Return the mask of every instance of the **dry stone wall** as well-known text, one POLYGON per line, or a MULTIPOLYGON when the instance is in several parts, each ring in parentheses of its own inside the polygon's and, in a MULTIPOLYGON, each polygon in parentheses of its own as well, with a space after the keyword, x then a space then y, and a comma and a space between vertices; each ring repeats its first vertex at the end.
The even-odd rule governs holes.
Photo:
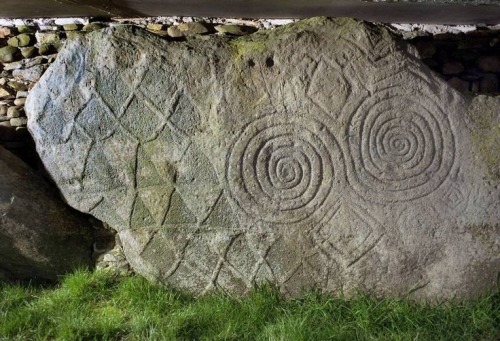
POLYGON ((424 63, 441 76, 454 88, 464 93, 469 92, 479 94, 498 94, 500 90, 500 31, 494 31, 487 29, 479 29, 471 32, 454 34, 445 33, 415 37, 409 41, 417 48, 424 63))
POLYGON ((386 295, 410 295, 421 299, 468 298, 494 289, 499 265, 500 192, 496 151, 499 98, 493 97, 464 98, 420 61, 386 29, 350 19, 316 18, 234 39, 226 36, 200 36, 169 42, 140 29, 124 26, 97 31, 69 42, 27 98, 29 126, 41 158, 69 204, 104 221, 117 230, 132 268, 150 278, 197 292, 218 288, 241 293, 260 283, 270 280, 291 295, 311 287, 348 293, 363 290, 386 295))

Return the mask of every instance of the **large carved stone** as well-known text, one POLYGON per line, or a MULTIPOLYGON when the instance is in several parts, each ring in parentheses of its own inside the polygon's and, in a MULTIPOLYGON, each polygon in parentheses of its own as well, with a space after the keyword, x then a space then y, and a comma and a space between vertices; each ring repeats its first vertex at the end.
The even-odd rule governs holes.
MULTIPOLYGON (((349 293, 361 289, 389 295, 411 295, 416 298, 433 299, 476 296, 493 288, 499 267, 499 233, 500 213, 498 180, 483 157, 481 142, 473 142, 477 126, 466 114, 469 102, 438 78, 382 28, 349 19, 318 18, 232 40, 226 37, 201 37, 170 43, 135 28, 119 27, 92 33, 69 43, 28 97, 29 127, 43 161, 71 206, 105 221, 118 231, 126 254, 134 269, 150 278, 198 292, 217 287, 233 292, 243 292, 257 283, 271 281, 292 295, 307 287, 349 293)), ((485 105, 492 112, 488 119, 498 122, 498 106, 485 105)))

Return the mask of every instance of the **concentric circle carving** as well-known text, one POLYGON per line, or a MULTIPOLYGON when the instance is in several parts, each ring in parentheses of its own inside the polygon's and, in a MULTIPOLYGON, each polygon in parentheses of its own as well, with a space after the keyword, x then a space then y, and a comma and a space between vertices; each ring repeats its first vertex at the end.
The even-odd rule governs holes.
POLYGON ((314 119, 276 115, 270 115, 255 120, 245 127, 234 143, 228 155, 226 171, 227 184, 231 195, 240 208, 252 217, 263 221, 275 223, 292 223, 302 221, 311 217, 324 205, 332 192, 333 185, 338 182, 339 174, 344 168, 339 147, 333 136, 324 124, 314 119))
POLYGON ((350 150, 353 168, 350 175, 351 185, 368 200, 381 201, 404 201, 420 198, 436 190, 449 175, 455 156, 455 142, 447 115, 442 108, 433 101, 432 97, 416 94, 398 94, 393 88, 379 91, 365 100, 351 118, 348 130, 350 150))

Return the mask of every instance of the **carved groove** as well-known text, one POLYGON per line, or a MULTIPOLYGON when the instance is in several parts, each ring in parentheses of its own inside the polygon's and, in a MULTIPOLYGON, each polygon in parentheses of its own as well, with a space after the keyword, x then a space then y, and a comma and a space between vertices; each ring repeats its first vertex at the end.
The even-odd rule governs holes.
POLYGON ((228 157, 226 175, 229 191, 239 207, 248 214, 264 221, 276 223, 292 223, 302 221, 311 216, 325 201, 330 194, 335 181, 337 168, 343 168, 338 145, 333 136, 323 124, 314 120, 306 120, 302 118, 270 115, 258 119, 246 126, 233 145, 228 157))
POLYGON ((352 115, 348 131, 351 157, 353 170, 350 183, 356 191, 366 198, 372 198, 376 201, 403 201, 416 199, 426 196, 438 188, 449 175, 455 156, 455 142, 446 113, 428 97, 411 96, 394 93, 398 89, 385 89, 376 93, 364 101, 356 113, 352 115))

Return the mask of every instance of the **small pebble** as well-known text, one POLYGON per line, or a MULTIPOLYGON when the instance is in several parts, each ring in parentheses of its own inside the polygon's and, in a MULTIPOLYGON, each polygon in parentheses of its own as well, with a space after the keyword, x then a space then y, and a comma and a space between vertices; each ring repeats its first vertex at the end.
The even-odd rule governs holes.
POLYGON ((7 106, 12 105, 13 105, 13 103, 14 99, 4 99, 0 100, 0 105, 4 106, 3 105, 7 106))
POLYGON ((4 86, 0 86, 0 98, 6 97, 7 96, 12 95, 12 91, 4 86))
POLYGON ((21 106, 25 105, 26 99, 27 98, 16 98, 14 101, 14 105, 17 106, 21 106))
POLYGON ((42 64, 43 63, 45 58, 43 56, 39 56, 28 60, 25 60, 24 63, 25 67, 28 68, 38 65, 42 64))
POLYGON ((0 39, 6 38, 7 37, 11 35, 12 35, 13 32, 11 28, 9 27, 4 27, 0 26, 0 39))
POLYGON ((20 48, 22 56, 25 58, 29 58, 33 57, 36 53, 37 49, 35 48, 37 47, 32 46, 28 47, 20 48))
POLYGON ((27 89, 28 89, 26 85, 20 82, 14 81, 9 81, 7 84, 9 87, 17 91, 27 91, 27 89))
POLYGON ((7 46, 0 48, 0 62, 5 63, 13 62, 17 60, 20 54, 20 50, 16 47, 10 46, 7 46))
POLYGON ((38 53, 41 55, 48 55, 54 53, 55 50, 56 52, 56 48, 53 45, 43 44, 44 45, 40 45, 38 49, 38 53))
POLYGON ((24 47, 29 46, 32 41, 32 36, 28 34, 23 34, 20 34, 11 38, 7 41, 7 44, 14 47, 24 47))
POLYGON ((56 25, 41 25, 43 26, 39 26, 39 31, 56 31, 60 30, 60 26, 56 25))
POLYGON ((60 37, 58 32, 37 32, 36 34, 36 38, 39 44, 50 44, 55 45, 60 43, 60 37))
POLYGON ((101 29, 105 26, 104 25, 97 23, 88 23, 90 24, 86 24, 82 29, 83 31, 88 32, 89 32, 101 29))
POLYGON ((73 23, 69 24, 67 24, 63 25, 63 27, 64 31, 75 31, 79 29, 79 26, 77 24, 73 23))
POLYGON ((13 103, 14 99, 4 99, 0 100, 0 105, 2 106, 6 106, 13 105, 13 103))
POLYGON ((13 70, 21 68, 23 66, 23 62, 21 61, 16 61, 18 62, 4 63, 4 70, 10 71, 13 70))
POLYGON ((25 117, 18 117, 16 118, 12 118, 10 121, 10 125, 13 127, 25 126, 27 123, 27 118, 25 117))
POLYGON ((27 97, 29 92, 27 91, 18 91, 16 94, 16 98, 25 98, 27 97))
POLYGON ((257 29, 253 27, 248 26, 238 25, 226 24, 228 25, 223 25, 215 26, 215 30, 220 33, 223 33, 231 35, 240 36, 249 34, 255 32, 257 29))
POLYGON ((25 81, 33 82, 37 82, 41 77, 45 70, 46 66, 42 65, 37 65, 30 68, 22 69, 18 70, 14 70, 12 74, 13 74, 14 78, 25 81))
POLYGON ((23 110, 21 106, 12 106, 8 108, 7 113, 7 117, 12 118, 16 118, 22 116, 23 110))
POLYGON ((3 105, 1 106, 0 107, 0 116, 4 116, 7 115, 7 110, 8 110, 7 106, 3 105))
POLYGON ((191 23, 182 23, 176 26, 172 26, 168 28, 168 34, 172 37, 176 38, 177 37, 184 37, 192 35, 207 33, 208 32, 208 28, 203 24, 199 22, 195 22, 191 23))
POLYGON ((155 31, 159 31, 164 30, 165 26, 164 24, 156 23, 151 23, 146 26, 146 27, 148 30, 155 31))
POLYGON ((57 54, 51 54, 46 56, 48 64, 49 63, 53 63, 57 57, 57 54))
POLYGON ((36 31, 36 30, 35 26, 27 25, 21 25, 16 27, 19 33, 35 33, 36 31))

